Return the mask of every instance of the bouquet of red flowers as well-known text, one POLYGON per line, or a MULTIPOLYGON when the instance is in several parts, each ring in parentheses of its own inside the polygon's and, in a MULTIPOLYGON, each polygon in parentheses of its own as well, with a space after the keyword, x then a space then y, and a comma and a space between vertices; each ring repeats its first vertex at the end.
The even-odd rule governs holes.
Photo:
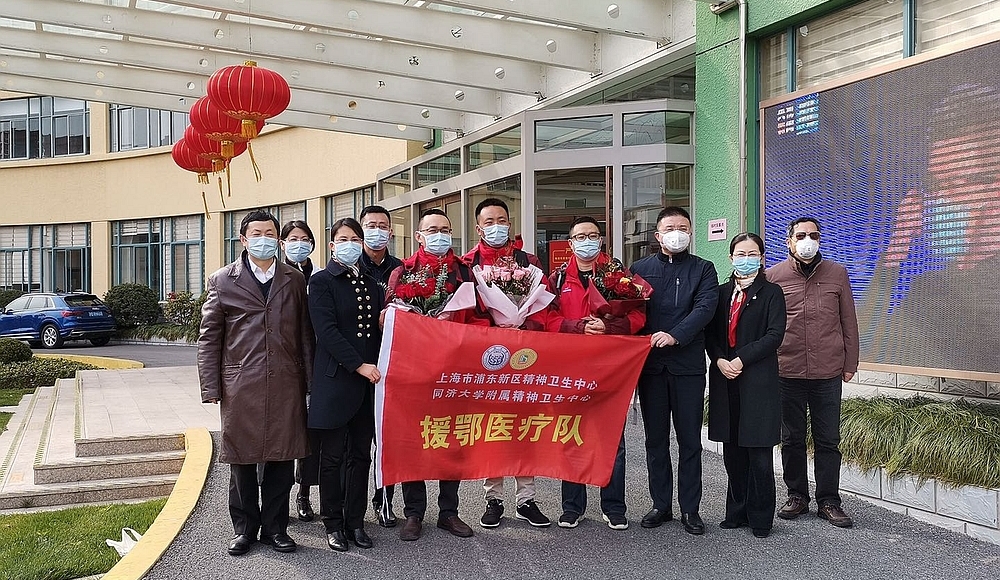
POLYGON ((393 290, 394 296, 392 305, 405 310, 410 310, 423 315, 440 318, 447 318, 447 313, 475 306, 475 296, 471 283, 466 282, 457 287, 448 280, 448 264, 443 262, 436 270, 427 265, 413 270, 403 270, 398 283, 393 290))
POLYGON ((598 264, 591 279, 591 307, 595 314, 599 316, 609 315, 620 317, 637 308, 645 308, 645 302, 652 293, 652 287, 639 276, 628 271, 619 259, 613 259, 603 264, 598 264))

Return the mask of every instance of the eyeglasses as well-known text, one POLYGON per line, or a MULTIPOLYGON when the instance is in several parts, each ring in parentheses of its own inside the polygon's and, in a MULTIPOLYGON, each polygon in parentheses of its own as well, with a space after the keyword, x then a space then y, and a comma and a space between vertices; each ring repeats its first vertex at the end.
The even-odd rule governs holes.
POLYGON ((734 258, 761 258, 762 254, 755 252, 745 253, 740 252, 732 254, 734 258))
POLYGON ((387 224, 376 224, 378 223, 369 223, 363 224, 363 229, 378 229, 384 231, 389 231, 391 227, 387 224))
POLYGON ((448 227, 440 228, 432 227, 421 230, 417 230, 427 234, 435 234, 439 233, 444 234, 452 234, 452 228, 448 227))
POLYGON ((602 237, 600 233, 592 232, 593 233, 586 234, 582 233, 571 236, 570 239, 574 241, 582 242, 586 240, 595 241, 599 241, 602 237))
POLYGON ((794 239, 799 241, 804 240, 807 236, 811 239, 817 241, 820 239, 820 232, 816 231, 817 232, 797 232, 793 234, 794 239))

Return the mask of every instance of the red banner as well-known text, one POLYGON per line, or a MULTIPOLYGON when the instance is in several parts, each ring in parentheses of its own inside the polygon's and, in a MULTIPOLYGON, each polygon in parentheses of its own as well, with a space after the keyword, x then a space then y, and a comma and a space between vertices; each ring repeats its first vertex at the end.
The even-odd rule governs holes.
POLYGON ((631 397, 650 345, 647 337, 559 334, 457 324, 390 309, 386 315, 379 367, 383 377, 376 387, 376 477, 380 485, 419 480, 467 480, 510 475, 541 476, 602 486, 608 483, 631 397))

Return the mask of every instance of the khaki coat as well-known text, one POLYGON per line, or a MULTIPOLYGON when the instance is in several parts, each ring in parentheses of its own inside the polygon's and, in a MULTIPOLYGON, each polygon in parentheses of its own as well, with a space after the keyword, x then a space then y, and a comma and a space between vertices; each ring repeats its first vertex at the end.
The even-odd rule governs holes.
POLYGON ((310 379, 315 340, 309 318, 305 280, 300 272, 278 260, 266 302, 253 272, 247 265, 245 256, 212 274, 208 280, 208 296, 203 307, 198 348, 198 367, 203 403, 218 399, 221 406, 222 441, 219 460, 231 464, 249 464, 297 459, 309 455, 306 426, 306 394, 310 379))

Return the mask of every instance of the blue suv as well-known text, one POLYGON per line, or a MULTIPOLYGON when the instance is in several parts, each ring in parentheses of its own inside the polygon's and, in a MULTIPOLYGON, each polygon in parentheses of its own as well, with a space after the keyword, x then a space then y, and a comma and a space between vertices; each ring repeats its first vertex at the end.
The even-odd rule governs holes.
POLYGON ((83 293, 30 293, 22 296, 10 302, 0 313, 0 337, 26 340, 34 346, 40 345, 49 349, 58 348, 67 340, 88 340, 95 346, 105 346, 115 331, 115 321, 108 307, 95 295, 83 293))

